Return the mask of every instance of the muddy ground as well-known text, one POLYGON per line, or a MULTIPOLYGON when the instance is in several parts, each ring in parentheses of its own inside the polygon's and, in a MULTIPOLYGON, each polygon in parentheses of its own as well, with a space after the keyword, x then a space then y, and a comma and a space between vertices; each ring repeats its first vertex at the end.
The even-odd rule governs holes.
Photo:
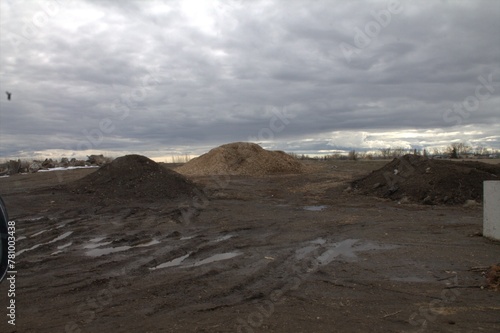
POLYGON ((1 332, 386 332, 500 332, 500 293, 487 289, 483 273, 487 267, 500 261, 500 243, 482 238, 482 206, 462 207, 404 204, 345 191, 350 181, 385 165, 380 161, 310 162, 307 174, 263 177, 189 177, 203 189, 197 200, 145 200, 136 203, 132 198, 120 198, 99 202, 61 189, 61 185, 96 171, 88 169, 20 175, 0 179, 0 192, 17 227, 16 326, 7 324, 8 283, 0 284, 1 332))

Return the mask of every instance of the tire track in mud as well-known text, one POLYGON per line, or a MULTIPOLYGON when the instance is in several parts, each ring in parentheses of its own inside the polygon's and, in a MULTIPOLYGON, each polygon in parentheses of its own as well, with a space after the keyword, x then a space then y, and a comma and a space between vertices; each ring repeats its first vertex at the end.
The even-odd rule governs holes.
MULTIPOLYGON (((171 286, 166 290, 163 285, 156 287, 155 296, 165 298, 150 309, 147 316, 153 316, 161 312, 167 312, 171 315, 188 311, 210 311, 223 307, 241 305, 250 302, 266 302, 272 297, 273 293, 280 293, 282 297, 291 290, 295 290, 308 279, 308 275, 313 274, 321 267, 329 264, 339 256, 352 260, 356 257, 355 253, 375 248, 379 249, 390 248, 365 242, 358 244, 358 240, 349 239, 339 242, 329 242, 320 238, 310 241, 302 242, 296 246, 262 246, 254 249, 254 254, 247 254, 231 262, 202 268, 172 268, 172 271, 185 269, 189 271, 189 276, 180 274, 177 279, 170 281, 171 286), (183 302, 180 289, 188 300, 198 293, 198 300, 195 304, 183 302), (274 257, 265 256, 266 253, 275 253, 274 257), (220 281, 225 281, 222 286, 220 281)), ((177 274, 173 272, 168 277, 172 277, 177 274)))

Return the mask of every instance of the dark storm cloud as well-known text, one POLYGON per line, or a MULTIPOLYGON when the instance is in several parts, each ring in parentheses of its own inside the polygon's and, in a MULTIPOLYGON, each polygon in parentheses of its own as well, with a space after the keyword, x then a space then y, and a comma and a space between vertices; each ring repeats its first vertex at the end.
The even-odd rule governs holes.
POLYGON ((500 149, 497 131, 500 82, 499 57, 500 3, 496 1, 425 2, 395 1, 217 1, 83 1, 16 2, 5 0, 1 2, 0 59, 1 89, 13 91, 12 101, 1 100, 0 129, 0 155, 14 156, 55 149, 78 151, 150 152, 160 155, 163 149, 179 147, 190 152, 199 153, 211 146, 233 141, 255 140, 278 149, 313 152, 359 147, 365 149, 397 145, 441 145, 460 138, 500 149), (442 139, 430 140, 436 133, 447 133, 442 139))

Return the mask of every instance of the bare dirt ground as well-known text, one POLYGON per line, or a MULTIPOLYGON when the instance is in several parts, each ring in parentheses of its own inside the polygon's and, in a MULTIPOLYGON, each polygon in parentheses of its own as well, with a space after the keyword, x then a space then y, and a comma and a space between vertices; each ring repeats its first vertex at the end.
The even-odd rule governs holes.
POLYGON ((197 199, 136 200, 132 197, 99 201, 66 191, 62 185, 96 171, 91 169, 18 175, 0 179, 0 192, 17 227, 16 326, 7 324, 7 283, 0 284, 1 332, 412 332, 500 332, 500 292, 487 289, 484 273, 487 267, 500 261, 500 243, 482 238, 482 207, 443 206, 408 204, 346 192, 350 182, 384 165, 388 161, 329 161, 309 163, 306 174, 257 177, 240 176, 190 177, 199 187, 197 199))

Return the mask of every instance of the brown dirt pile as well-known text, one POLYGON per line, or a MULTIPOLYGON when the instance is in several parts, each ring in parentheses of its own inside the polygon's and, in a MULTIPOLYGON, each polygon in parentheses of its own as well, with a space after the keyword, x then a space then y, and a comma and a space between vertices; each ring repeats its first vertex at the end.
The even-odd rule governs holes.
POLYGON ((192 196, 195 185, 183 176, 172 170, 167 169, 161 166, 149 158, 139 155, 128 155, 118 158, 109 164, 104 165, 94 172, 75 182, 70 185, 71 190, 76 193, 81 193, 94 194, 100 197, 111 198, 121 198, 125 199, 130 198, 174 198, 192 196))
POLYGON ((482 201, 483 193, 483 180, 500 180, 500 165, 495 165, 478 162, 470 162, 443 160, 433 160, 413 155, 405 155, 390 162, 380 169, 352 183, 352 188, 357 192, 370 195, 404 201, 428 204, 447 204, 454 205, 463 204, 468 200, 482 201))
POLYGON ((212 175, 219 174, 242 175, 260 176, 274 174, 280 174, 301 173, 303 170, 303 165, 298 161, 289 155, 281 151, 267 151, 255 143, 237 142, 220 146, 211 150, 205 154, 193 159, 184 165, 175 170, 186 175, 212 175))

